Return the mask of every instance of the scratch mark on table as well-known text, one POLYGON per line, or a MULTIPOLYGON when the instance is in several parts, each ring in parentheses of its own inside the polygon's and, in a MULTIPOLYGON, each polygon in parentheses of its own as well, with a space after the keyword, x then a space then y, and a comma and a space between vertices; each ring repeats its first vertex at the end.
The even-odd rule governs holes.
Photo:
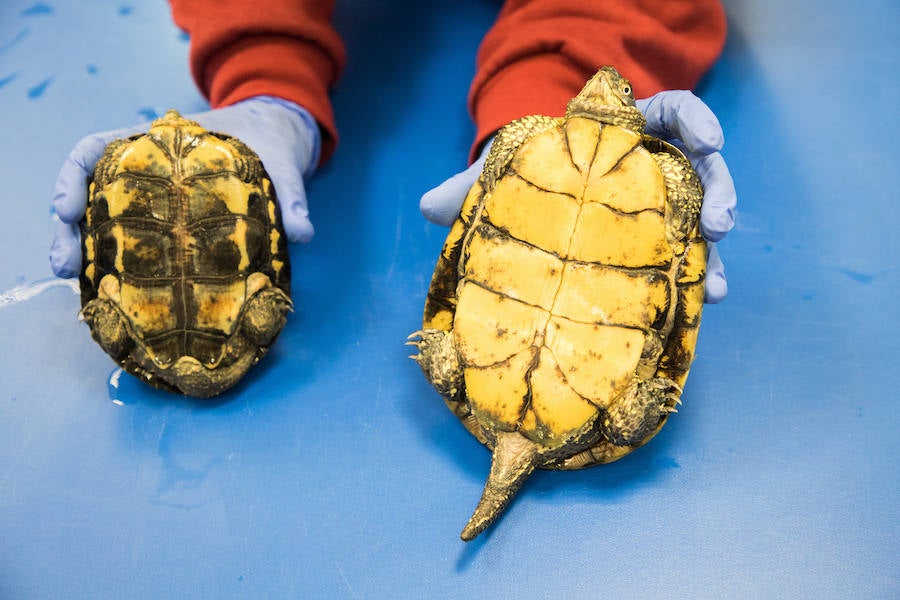
POLYGON ((350 592, 353 598, 358 598, 360 597, 355 591, 350 584, 345 575, 339 564, 340 563, 335 562, 334 564, 347 588, 350 592))
POLYGON ((397 216, 397 219, 395 227, 395 235, 393 247, 391 251, 391 257, 389 266, 386 275, 386 280, 390 281, 394 275, 395 267, 398 262, 401 245, 402 237, 403 213, 399 212, 397 216))
POLYGON ((2 490, 11 475, 15 471, 25 455, 25 451, 29 445, 36 431, 32 430, 28 435, 22 444, 11 466, 0 482, 0 490, 2 490))

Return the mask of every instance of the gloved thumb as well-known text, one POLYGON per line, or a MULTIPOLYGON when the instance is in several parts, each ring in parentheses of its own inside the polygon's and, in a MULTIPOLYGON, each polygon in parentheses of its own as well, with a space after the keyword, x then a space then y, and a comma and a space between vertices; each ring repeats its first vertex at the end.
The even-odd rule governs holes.
POLYGON ((60 221, 57 225, 49 256, 52 271, 57 277, 66 278, 75 277, 80 272, 81 264, 81 242, 78 224, 71 224, 60 221))
POLYGON ((283 226, 289 241, 305 243, 310 241, 314 234, 314 228, 309 218, 306 190, 303 181, 301 172, 296 168, 280 169, 277 164, 270 166, 264 162, 264 166, 272 179, 281 209, 283 226))
POLYGON ((272 182, 281 210, 282 220, 286 235, 291 242, 307 242, 314 236, 314 229, 310 220, 304 178, 309 178, 318 165, 321 148, 319 128, 311 114, 303 108, 289 101, 269 96, 258 96, 227 107, 199 114, 195 118, 209 130, 226 132, 239 138, 257 153, 272 182))
POLYGON ((705 281, 705 302, 711 304, 716 304, 722 301, 726 296, 728 292, 727 282, 723 263, 720 257, 715 243, 709 242, 708 249, 707 269, 705 281))
POLYGON ((64 223, 76 223, 83 217, 86 204, 86 184, 93 172, 95 165, 103 154, 107 144, 116 139, 129 136, 141 130, 141 128, 131 128, 89 135, 79 141, 66 158, 61 168, 56 181, 52 203, 54 211, 64 223))
POLYGON ((689 152, 705 154, 721 150, 724 142, 724 136, 720 123, 710 108, 692 92, 685 90, 664 91, 649 98, 637 100, 637 106, 647 119, 646 133, 670 141, 676 139, 681 141, 689 152))
POLYGON ((424 217, 431 222, 439 225, 450 226, 458 216, 469 190, 478 178, 482 170, 493 140, 491 139, 485 145, 478 159, 465 170, 452 176, 436 187, 425 193, 420 199, 420 210, 424 217))

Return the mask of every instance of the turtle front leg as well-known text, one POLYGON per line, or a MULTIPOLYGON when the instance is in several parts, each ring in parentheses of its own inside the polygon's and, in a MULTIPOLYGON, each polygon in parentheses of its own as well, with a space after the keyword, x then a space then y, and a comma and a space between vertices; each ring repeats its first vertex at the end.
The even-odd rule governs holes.
POLYGON ((681 387, 674 381, 668 378, 656 377, 644 380, 635 378, 619 400, 610 409, 606 418, 601 424, 601 429, 607 440, 618 446, 628 446, 640 444, 658 427, 662 418, 675 411, 675 405, 680 403, 681 387))
POLYGON ((447 400, 454 400, 462 388, 463 382, 463 376, 452 332, 438 329, 425 329, 412 333, 408 339, 407 345, 412 345, 418 348, 419 354, 410 357, 418 363, 426 377, 440 394, 447 400))

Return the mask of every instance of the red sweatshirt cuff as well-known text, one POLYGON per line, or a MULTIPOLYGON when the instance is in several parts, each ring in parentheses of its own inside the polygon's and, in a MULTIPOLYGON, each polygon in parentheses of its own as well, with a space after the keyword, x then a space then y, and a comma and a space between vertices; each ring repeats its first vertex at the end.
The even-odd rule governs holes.
POLYGON ((336 80, 344 64, 344 46, 330 23, 334 0, 267 0, 257 3, 240 0, 170 0, 173 17, 178 25, 189 33, 191 40, 190 59, 191 71, 197 85, 213 107, 221 107, 258 95, 278 96, 302 106, 314 116, 322 130, 322 163, 333 153, 337 139, 334 117, 328 97, 328 89, 336 80))
POLYGON ((540 54, 508 65, 499 70, 479 87, 473 86, 469 101, 472 116, 476 124, 475 143, 470 152, 469 162, 475 161, 484 142, 498 130, 512 120, 531 114, 538 114, 550 116, 560 116, 564 114, 567 101, 572 97, 571 88, 581 89, 585 81, 578 69, 573 68, 564 57, 558 54, 540 54), (535 92, 539 86, 540 93, 535 92))
POLYGON ((612 65, 632 83, 637 97, 646 97, 666 89, 691 89, 719 54, 724 43, 726 30, 725 15, 719 0, 694 0, 690 3, 672 3, 667 0, 646 0, 616 3, 591 3, 580 0, 506 0, 498 20, 485 37, 478 54, 476 74, 469 95, 469 108, 476 125, 477 135, 470 154, 472 160, 487 137, 510 121, 531 114, 562 116, 568 101, 602 65, 612 65))
POLYGON ((321 75, 335 70, 331 58, 317 47, 287 36, 273 35, 259 35, 238 40, 220 50, 206 62, 204 72, 194 74, 213 107, 226 106, 257 95, 271 95, 289 100, 307 109, 322 128, 322 157, 320 163, 326 162, 333 152, 338 139, 333 111, 328 96, 328 80, 321 75))

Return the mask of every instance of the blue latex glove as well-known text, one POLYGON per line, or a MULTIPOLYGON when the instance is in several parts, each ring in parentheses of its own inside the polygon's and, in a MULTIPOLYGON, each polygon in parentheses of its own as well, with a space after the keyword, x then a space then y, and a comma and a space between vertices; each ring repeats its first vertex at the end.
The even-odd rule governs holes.
MULTIPOLYGON (((705 302, 718 303, 727 295, 727 284, 723 265, 714 242, 723 238, 733 226, 736 194, 732 178, 720 153, 724 140, 722 129, 714 114, 699 98, 689 91, 666 91, 638 101, 637 105, 647 119, 646 132, 678 145, 685 152, 698 174, 704 187, 704 197, 700 221, 701 234, 710 242, 705 285, 705 302)), ((458 215, 468 190, 480 174, 490 147, 487 143, 480 157, 466 170, 452 177, 423 195, 420 202, 420 211, 430 222, 450 226, 458 215)))
POLYGON ((699 98, 688 90, 662 92, 646 99, 637 100, 637 106, 647 118, 646 133, 674 143, 683 150, 700 178, 704 188, 704 196, 700 219, 700 230, 705 239, 710 242, 705 285, 705 302, 718 304, 727 294, 727 284, 724 268, 715 243, 723 238, 733 227, 737 196, 732 177, 720 152, 724 142, 724 136, 721 126, 712 111, 699 98))
MULTIPOLYGON (((321 149, 321 135, 317 124, 308 111, 290 101, 268 96, 258 96, 227 107, 187 116, 209 130, 234 136, 240 139, 257 153, 271 178, 281 210, 284 227, 290 241, 306 242, 312 238, 314 230, 309 219, 304 181, 316 171, 321 149)), ((107 144, 113 140, 146 131, 150 123, 141 126, 90 135, 78 142, 63 164, 56 183, 52 205, 59 220, 50 252, 50 262, 53 272, 60 277, 75 277, 81 267, 81 248, 79 222, 84 215, 87 198, 87 183, 107 144)))

